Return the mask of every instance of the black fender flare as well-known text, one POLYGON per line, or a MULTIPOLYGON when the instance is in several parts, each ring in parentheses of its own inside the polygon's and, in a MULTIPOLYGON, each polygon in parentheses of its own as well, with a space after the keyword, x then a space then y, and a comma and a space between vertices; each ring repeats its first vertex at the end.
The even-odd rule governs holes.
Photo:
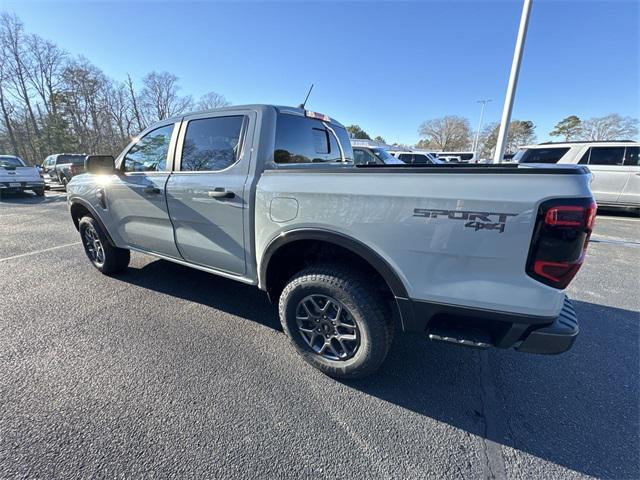
MULTIPOLYGON (((116 246, 114 242, 104 224, 102 220, 94 207, 88 202, 82 199, 78 198, 72 198, 70 201, 69 207, 70 213, 74 204, 80 205, 87 209, 91 215, 96 221, 99 225, 107 239, 112 246, 116 246)), ((77 227, 75 220, 73 224, 77 227)))
POLYGON ((293 242, 303 240, 317 240, 337 245, 346 249, 359 256, 373 267, 384 279, 395 297, 408 298, 406 287, 399 276, 389 263, 370 247, 362 242, 344 234, 329 230, 313 228, 304 228, 285 231, 273 239, 268 245, 262 258, 259 271, 259 283, 262 289, 268 291, 267 274, 271 258, 281 247, 293 242))

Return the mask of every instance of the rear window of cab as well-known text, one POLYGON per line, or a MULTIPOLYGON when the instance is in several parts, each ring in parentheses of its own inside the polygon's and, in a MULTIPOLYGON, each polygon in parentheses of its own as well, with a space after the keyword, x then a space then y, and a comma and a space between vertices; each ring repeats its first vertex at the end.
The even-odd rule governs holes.
POLYGON ((348 135, 345 128, 332 123, 328 126, 322 121, 293 114, 279 113, 277 119, 274 158, 275 162, 281 164, 320 163, 341 162, 342 158, 340 150, 341 145, 346 161, 353 161, 353 153, 348 135), (340 142, 339 147, 336 135, 340 142))

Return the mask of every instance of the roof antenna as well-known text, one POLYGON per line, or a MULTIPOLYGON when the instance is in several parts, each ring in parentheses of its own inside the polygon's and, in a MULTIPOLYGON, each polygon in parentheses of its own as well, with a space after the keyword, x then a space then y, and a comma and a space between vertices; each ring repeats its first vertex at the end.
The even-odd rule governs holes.
POLYGON ((305 109, 305 106, 312 90, 314 86, 312 83, 305 98, 304 102, 299 105, 300 110, 301 109, 305 109))

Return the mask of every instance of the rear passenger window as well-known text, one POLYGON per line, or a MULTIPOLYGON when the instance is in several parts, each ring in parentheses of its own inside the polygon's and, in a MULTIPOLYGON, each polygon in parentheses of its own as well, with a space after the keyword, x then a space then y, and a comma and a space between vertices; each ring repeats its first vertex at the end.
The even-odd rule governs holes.
POLYGON ((526 150, 520 159, 518 163, 545 163, 549 164, 556 163, 568 152, 569 148, 532 148, 526 150))
POLYGON ((398 158, 402 161, 406 163, 412 163, 413 159, 413 155, 411 154, 399 154, 398 158))
POLYGON ((589 165, 623 165, 624 147, 592 147, 589 159, 589 165))
POLYGON ((636 166, 640 165, 639 159, 640 147, 626 147, 625 153, 624 164, 626 166, 636 166))
POLYGON ((414 163, 421 164, 426 164, 430 163, 426 155, 418 154, 414 154, 414 163))
POLYGON ((138 172, 161 171, 166 170, 166 163, 169 146, 174 125, 172 124, 155 129, 148 133, 129 149, 124 158, 123 165, 124 172, 138 172))
MULTIPOLYGON (((291 114, 279 114, 277 120, 274 159, 276 163, 284 164, 299 163, 314 163, 337 162, 343 161, 336 138, 321 121, 291 114)), ((346 160, 352 160, 353 156, 349 139, 345 129, 333 124, 331 126, 340 139, 346 160)))
POLYGON ((217 171, 222 170, 232 165, 237 161, 240 151, 240 144, 245 116, 235 116, 217 117, 192 120, 188 122, 182 152, 180 171, 217 171))

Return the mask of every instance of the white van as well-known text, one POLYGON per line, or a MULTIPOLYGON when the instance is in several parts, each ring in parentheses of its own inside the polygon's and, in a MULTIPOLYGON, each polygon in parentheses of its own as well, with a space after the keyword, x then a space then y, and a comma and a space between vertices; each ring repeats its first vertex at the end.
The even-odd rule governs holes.
POLYGON ((588 165, 593 177, 591 188, 597 202, 601 206, 607 206, 631 208, 640 210, 640 168, 639 159, 640 143, 632 141, 612 141, 590 142, 583 141, 555 143, 551 142, 521 147, 512 161, 522 163, 567 163, 588 165))

